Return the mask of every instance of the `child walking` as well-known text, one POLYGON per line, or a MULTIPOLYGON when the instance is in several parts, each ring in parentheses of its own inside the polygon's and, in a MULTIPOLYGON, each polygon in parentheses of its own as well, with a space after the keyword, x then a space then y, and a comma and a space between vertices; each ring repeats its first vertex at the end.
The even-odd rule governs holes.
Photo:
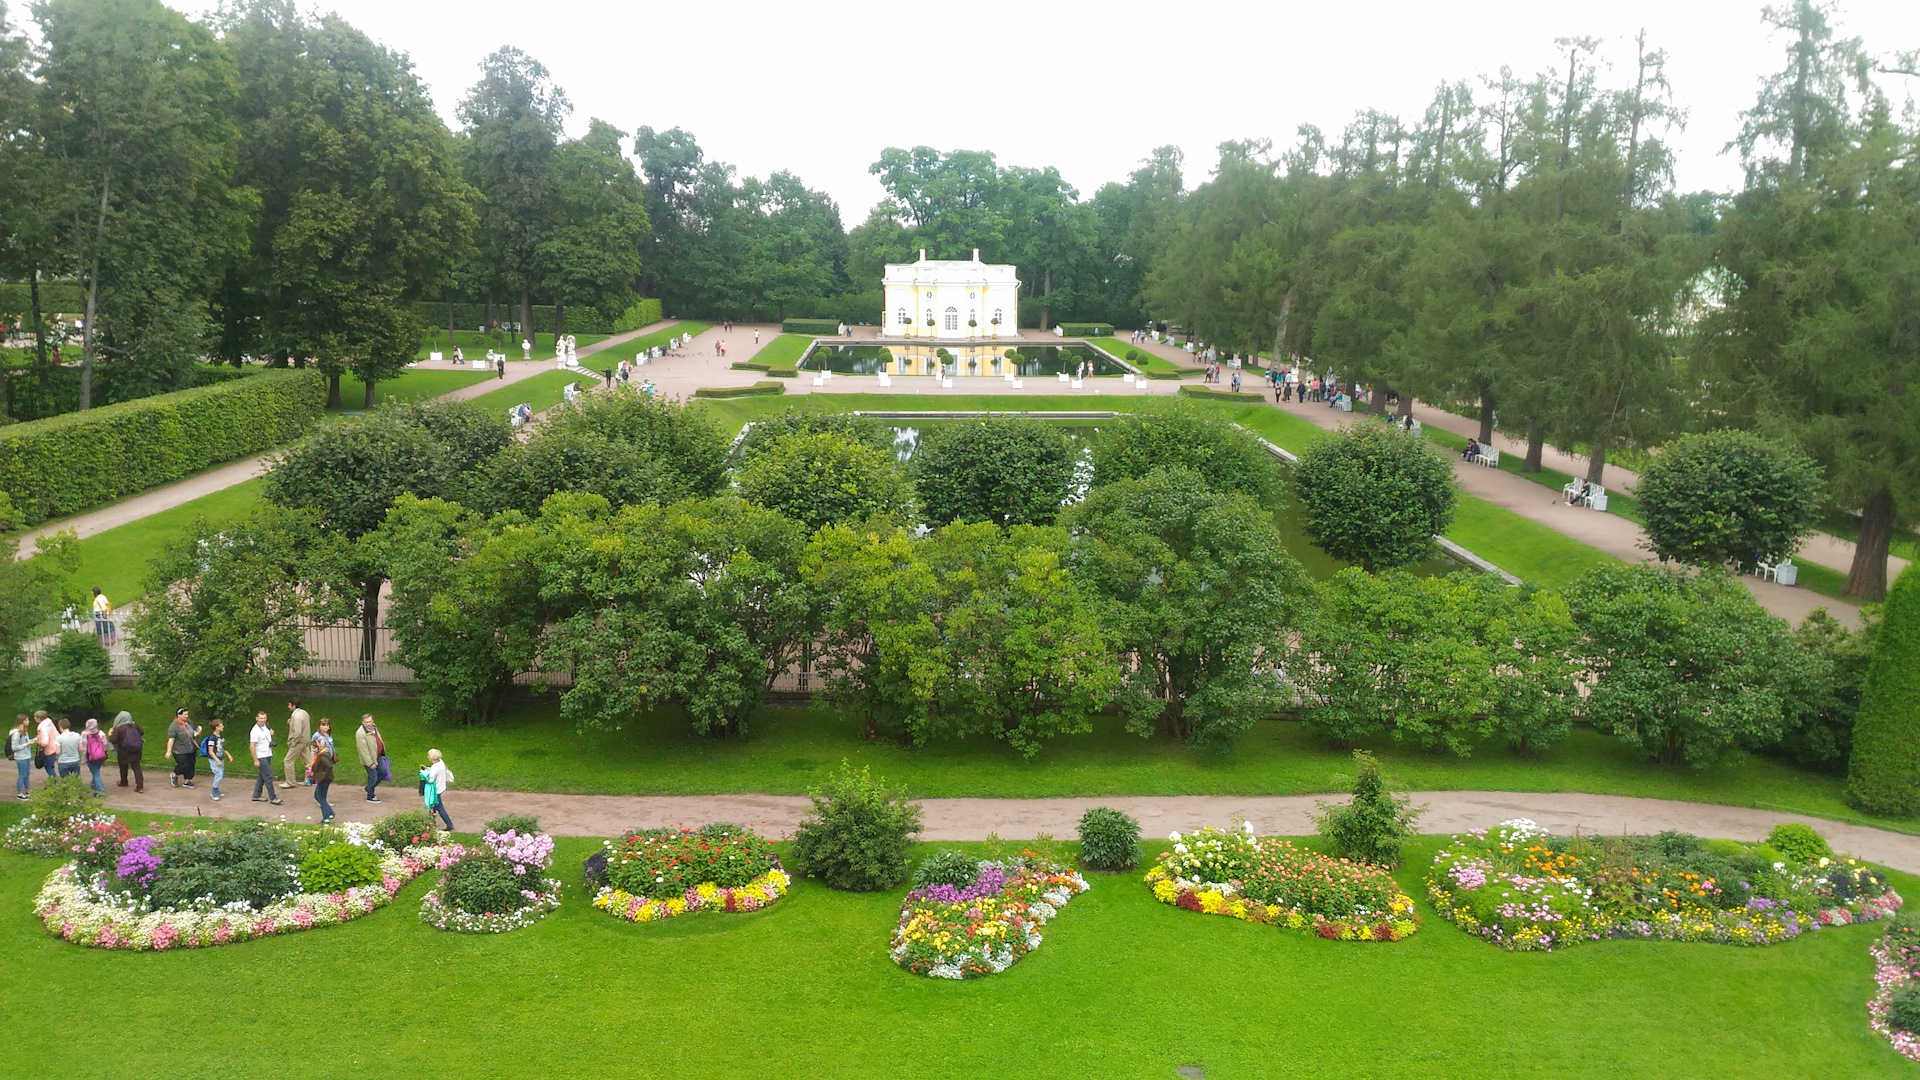
POLYGON ((212 732, 205 738, 203 746, 204 755, 208 760, 212 776, 211 799, 217 801, 223 798, 221 784, 225 774, 225 765, 232 761, 230 753, 226 750, 224 738, 224 720, 214 719, 212 726, 212 732))

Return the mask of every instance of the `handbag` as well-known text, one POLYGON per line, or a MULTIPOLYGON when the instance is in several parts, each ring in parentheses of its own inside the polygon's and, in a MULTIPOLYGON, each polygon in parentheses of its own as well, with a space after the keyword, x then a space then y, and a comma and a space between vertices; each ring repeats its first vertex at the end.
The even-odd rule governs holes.
POLYGON ((381 782, 391 782, 392 777, 389 758, 383 754, 378 759, 378 776, 381 782))

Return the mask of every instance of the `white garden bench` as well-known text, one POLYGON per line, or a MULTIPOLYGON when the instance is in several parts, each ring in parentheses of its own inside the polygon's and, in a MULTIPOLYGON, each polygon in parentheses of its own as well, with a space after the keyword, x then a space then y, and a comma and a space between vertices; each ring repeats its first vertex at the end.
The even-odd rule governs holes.
POLYGON ((1797 583, 1797 566, 1788 558, 1776 563, 1758 562, 1758 575, 1765 580, 1772 580, 1781 585, 1792 586, 1797 583))
POLYGON ((1482 445, 1469 460, 1480 466, 1492 468, 1497 468, 1500 460, 1500 451, 1490 446, 1482 445))
POLYGON ((1563 487, 1563 496, 1568 505, 1583 505, 1604 513, 1608 506, 1608 495, 1603 486, 1598 484, 1592 484, 1587 496, 1582 498, 1580 493, 1585 482, 1576 478, 1563 487))

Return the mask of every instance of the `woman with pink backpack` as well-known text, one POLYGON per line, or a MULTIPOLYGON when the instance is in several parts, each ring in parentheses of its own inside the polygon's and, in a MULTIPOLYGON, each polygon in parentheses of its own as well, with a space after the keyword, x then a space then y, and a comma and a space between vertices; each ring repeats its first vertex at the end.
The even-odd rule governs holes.
POLYGON ((108 745, 105 735, 100 731, 97 719, 88 718, 83 734, 83 757, 90 773, 92 790, 98 795, 104 796, 105 792, 101 771, 108 755, 108 745))

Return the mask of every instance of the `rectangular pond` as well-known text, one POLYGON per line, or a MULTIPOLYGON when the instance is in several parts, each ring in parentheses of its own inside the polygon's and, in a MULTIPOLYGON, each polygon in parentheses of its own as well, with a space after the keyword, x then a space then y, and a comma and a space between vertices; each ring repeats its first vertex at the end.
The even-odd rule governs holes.
POLYGON ((822 341, 798 366, 803 370, 827 370, 836 374, 873 375, 883 370, 892 375, 932 375, 939 369, 950 377, 1001 377, 1010 372, 1017 377, 1055 377, 1062 372, 1072 375, 1085 371, 1089 377, 1121 376, 1127 370, 1097 350, 1084 346, 1027 345, 1012 349, 999 345, 898 346, 836 345, 822 341))

